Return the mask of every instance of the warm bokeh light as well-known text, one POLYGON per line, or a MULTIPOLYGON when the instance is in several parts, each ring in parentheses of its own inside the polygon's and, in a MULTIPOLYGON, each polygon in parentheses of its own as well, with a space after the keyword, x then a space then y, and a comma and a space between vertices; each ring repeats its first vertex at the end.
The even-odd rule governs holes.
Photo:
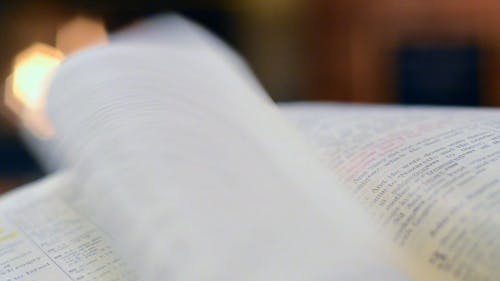
POLYGON ((104 44, 108 42, 108 35, 104 24, 101 20, 80 16, 78 16, 62 25, 57 31, 56 40, 56 47, 67 55, 86 48, 93 46, 104 44))
POLYGON ((14 63, 13 82, 13 94, 15 98, 21 101, 24 106, 33 109, 41 108, 44 104, 45 95, 44 90, 46 79, 55 68, 60 64, 64 57, 61 52, 49 46, 43 44, 37 43, 27 49, 16 56, 14 63))
POLYGON ((13 72, 6 81, 5 98, 5 103, 18 117, 28 129, 38 136, 43 137, 48 137, 54 133, 45 114, 46 101, 47 97, 47 83, 52 73, 65 57, 61 51, 44 44, 36 43, 17 55, 14 61, 14 67, 13 72))

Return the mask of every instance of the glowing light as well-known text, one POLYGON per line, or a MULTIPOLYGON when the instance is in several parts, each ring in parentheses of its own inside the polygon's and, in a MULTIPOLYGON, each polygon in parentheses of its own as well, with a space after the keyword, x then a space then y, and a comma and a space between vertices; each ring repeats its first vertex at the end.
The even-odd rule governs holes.
POLYGON ((108 35, 104 24, 101 20, 80 16, 78 16, 62 25, 62 26, 58 28, 56 36, 56 47, 67 55, 89 47, 104 44, 108 42, 108 35))
POLYGON ((60 64, 63 59, 63 56, 61 52, 49 46, 38 43, 22 52, 16 57, 14 63, 13 82, 13 95, 22 102, 24 106, 33 109, 37 109, 44 106, 45 93, 45 84, 47 79, 56 67, 60 64))
POLYGON ((51 75, 64 58, 63 53, 47 45, 36 43, 17 55, 14 61, 14 69, 12 74, 6 79, 5 99, 5 103, 32 132, 38 136, 43 137, 50 137, 53 133, 53 129, 45 114, 45 110, 47 97, 47 84, 51 75))

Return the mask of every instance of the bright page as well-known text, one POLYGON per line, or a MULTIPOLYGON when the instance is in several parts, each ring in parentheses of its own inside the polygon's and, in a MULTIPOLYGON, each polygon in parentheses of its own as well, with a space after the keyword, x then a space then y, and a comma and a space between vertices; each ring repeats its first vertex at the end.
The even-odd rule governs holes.
POLYGON ((394 245, 410 257, 406 263, 420 280, 500 280, 500 112, 496 110, 445 109, 428 107, 355 106, 326 104, 294 104, 281 106, 288 116, 318 148, 324 160, 349 188, 350 192, 369 209, 374 219, 389 235, 394 245))
POLYGON ((74 172, 75 181, 82 185, 68 199, 78 203, 83 213, 114 238, 113 245, 143 280, 351 280, 387 280, 399 275, 387 264, 385 252, 377 248, 382 244, 362 211, 315 156, 312 150, 262 93, 217 57, 180 48, 125 44, 94 49, 70 58, 57 73, 50 90, 49 103, 51 118, 55 124, 58 144, 56 151, 74 172))
POLYGON ((65 200, 63 194, 70 191, 74 185, 66 175, 60 174, 22 188, 4 196, 0 200, 0 280, 9 281, 64 281, 79 280, 83 281, 100 280, 105 281, 136 280, 124 263, 113 250, 109 241, 113 238, 80 212, 75 204, 71 204, 65 200))

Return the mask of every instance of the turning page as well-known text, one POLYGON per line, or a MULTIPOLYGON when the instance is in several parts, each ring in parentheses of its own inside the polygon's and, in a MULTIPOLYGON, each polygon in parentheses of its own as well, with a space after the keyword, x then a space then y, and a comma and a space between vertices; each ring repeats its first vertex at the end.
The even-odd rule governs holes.
POLYGON ((317 147, 322 158, 363 205, 369 209, 373 218, 390 237, 394 245, 408 257, 405 263, 419 280, 500 280, 500 114, 499 110, 483 109, 479 110, 455 108, 368 106, 300 103, 280 106, 286 114, 317 147))
MULTIPOLYGON (((246 86, 250 88, 254 88, 253 93, 267 97, 267 93, 264 92, 262 87, 240 56, 220 39, 201 26, 179 15, 173 13, 169 13, 148 18, 134 23, 122 30, 110 34, 110 44, 125 44, 129 43, 153 45, 167 49, 181 49, 193 54, 197 57, 203 57, 207 56, 216 60, 218 65, 222 65, 245 81, 246 86)), ((50 173, 64 167, 62 155, 54 150, 54 144, 52 140, 48 139, 40 139, 29 131, 21 127, 21 133, 25 142, 32 151, 39 162, 43 164, 43 168, 50 173)))
POLYGON ((269 100, 242 76, 213 54, 174 47, 124 44, 90 50, 67 60, 58 71, 50 89, 49 110, 56 129, 57 153, 62 156, 64 166, 70 167, 79 186, 72 196, 80 199, 83 213, 113 237, 112 244, 143 280, 288 280, 366 280, 367 275, 373 280, 403 280, 396 269, 391 269, 384 251, 380 250, 381 241, 362 211, 318 160, 312 150, 269 100))

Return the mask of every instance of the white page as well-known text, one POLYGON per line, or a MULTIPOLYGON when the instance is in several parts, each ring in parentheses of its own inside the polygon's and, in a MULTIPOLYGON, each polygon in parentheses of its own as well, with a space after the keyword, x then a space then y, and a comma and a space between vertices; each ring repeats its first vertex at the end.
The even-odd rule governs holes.
POLYGON ((186 49, 199 53, 209 53, 219 58, 219 62, 226 64, 252 87, 256 88, 255 93, 267 96, 262 87, 247 64, 240 55, 221 39, 216 36, 202 26, 182 16, 174 13, 156 15, 139 21, 111 35, 110 39, 112 43, 126 42, 145 43, 168 47, 168 46, 186 49))
POLYGON ((500 164, 500 111, 491 109, 476 110, 455 108, 368 106, 355 106, 327 104, 305 104, 284 104, 281 108, 298 126, 318 148, 325 161, 362 203, 370 209, 375 220, 379 222, 382 228, 387 229, 394 244, 405 251, 410 257, 407 263, 421 280, 500 280, 500 164))
POLYGON ((385 252, 377 252, 376 246, 383 245, 362 213, 319 162, 307 146, 272 105, 237 73, 214 56, 180 49, 139 45, 104 47, 80 54, 64 63, 53 82, 49 98, 51 117, 56 126, 59 145, 58 150, 74 170, 76 179, 81 185, 69 200, 78 200, 84 213, 114 237, 115 246, 144 280, 366 280, 367 275, 373 280, 385 280, 399 276, 387 267, 385 252))
MULTIPOLYGON (((242 58, 233 50, 221 40, 201 26, 177 14, 170 13, 158 15, 138 21, 114 33, 110 34, 110 44, 125 43, 140 43, 154 45, 161 47, 182 49, 195 54, 198 56, 205 54, 217 59, 218 63, 224 65, 245 80, 249 87, 254 88, 253 92, 268 97, 264 90, 242 58)), ((55 146, 51 139, 41 139, 34 135, 27 129, 21 126, 20 131, 22 137, 37 159, 42 165, 46 172, 52 172, 64 167, 62 163, 61 155, 51 149, 55 146)))
POLYGON ((69 192, 72 187, 70 181, 66 175, 60 174, 22 188, 3 196, 0 200, 0 280, 7 281, 64 281, 77 280, 84 281, 99 280, 106 281, 135 280, 123 262, 114 252, 109 242, 111 237, 81 213, 75 204, 71 204, 65 200, 63 194, 69 192))

